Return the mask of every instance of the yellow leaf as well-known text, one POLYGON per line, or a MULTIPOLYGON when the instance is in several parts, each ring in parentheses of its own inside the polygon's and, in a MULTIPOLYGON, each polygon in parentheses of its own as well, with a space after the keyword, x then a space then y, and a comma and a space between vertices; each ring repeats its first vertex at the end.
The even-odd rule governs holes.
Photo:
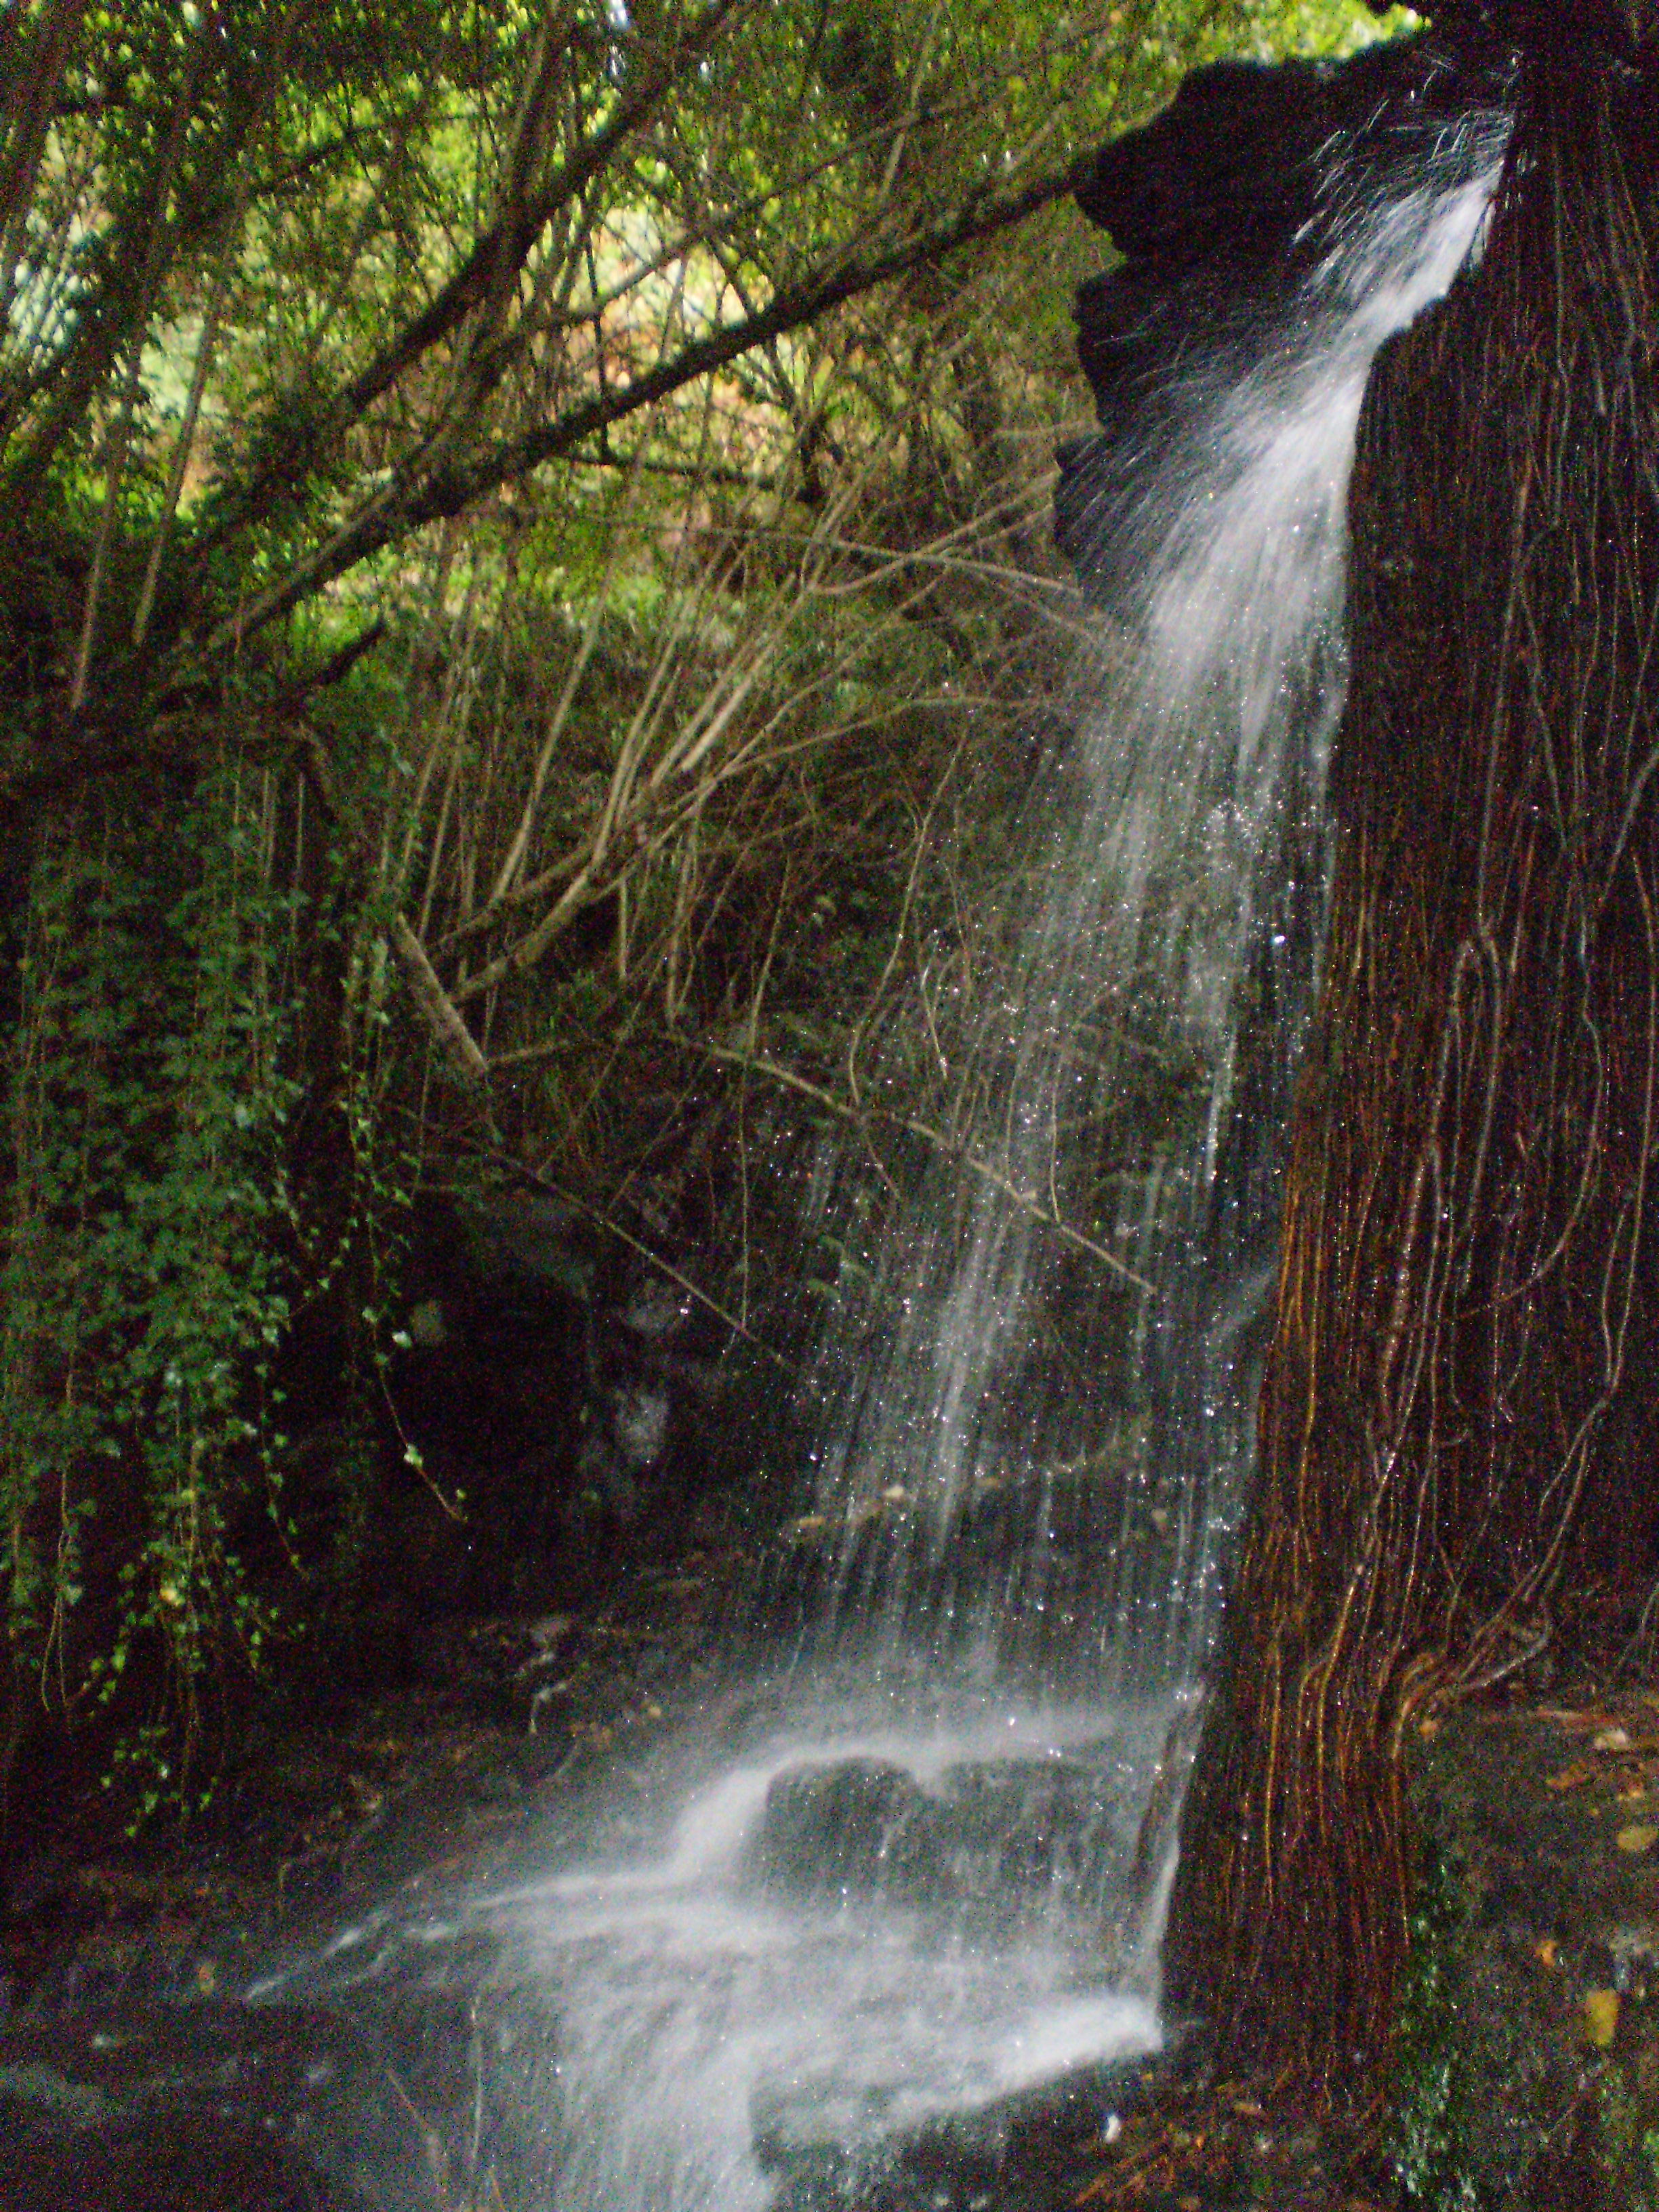
POLYGON ((1616 1838, 1618 1848, 1622 1851, 1633 1855, 1645 1853, 1659 1838, 1659 1826, 1650 1825, 1633 1825, 1619 1830, 1616 1838))
POLYGON ((1554 1938, 1545 1938, 1537 1944, 1535 1954, 1546 1968, 1553 1969, 1557 1962, 1558 1946, 1554 1938))
POLYGON ((1595 1769, 1583 1762, 1576 1762, 1547 1778, 1546 1786, 1553 1791, 1563 1792, 1577 1789, 1593 1778, 1595 1769))
POLYGON ((1606 1990, 1594 1990, 1586 1993, 1583 2001, 1584 2028, 1587 2039, 1595 2048, 1607 2050, 1613 2042, 1618 2023, 1620 1999, 1616 1992, 1606 1990))

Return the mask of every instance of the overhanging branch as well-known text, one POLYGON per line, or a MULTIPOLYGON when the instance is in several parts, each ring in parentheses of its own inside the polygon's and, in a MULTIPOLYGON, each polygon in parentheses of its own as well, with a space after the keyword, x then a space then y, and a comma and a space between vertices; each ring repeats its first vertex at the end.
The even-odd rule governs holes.
POLYGON ((765 307, 689 343, 626 386, 606 388, 536 429, 490 444, 464 464, 427 476, 412 468, 403 480, 386 486, 279 583, 220 624, 202 647, 203 657, 248 636, 312 598, 362 562, 421 526, 462 514, 486 494, 550 461, 569 458, 617 423, 656 405, 679 390, 763 345, 921 265, 1018 224, 1075 189, 1083 166, 1073 162, 1016 191, 978 195, 949 222, 911 233, 883 252, 848 255, 778 291, 765 307))

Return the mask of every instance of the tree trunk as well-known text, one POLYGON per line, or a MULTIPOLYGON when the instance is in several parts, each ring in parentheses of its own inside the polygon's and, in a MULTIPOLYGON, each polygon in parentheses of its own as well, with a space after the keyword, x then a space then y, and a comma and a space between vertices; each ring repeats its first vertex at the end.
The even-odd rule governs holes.
POLYGON ((1401 1745, 1429 1707, 1492 1680, 1544 1636, 1560 1588, 1615 1552, 1650 1565, 1658 1261, 1649 1192, 1659 1172, 1659 54, 1633 14, 1572 29, 1564 9, 1539 28, 1486 254, 1441 304, 1380 357, 1365 404, 1352 502, 1352 679, 1331 785, 1337 857, 1322 998, 1292 1121, 1276 1326, 1261 1397, 1259 1482, 1224 1654, 1187 1808, 1166 1965, 1170 2004, 1207 2015, 1226 2047, 1276 2057, 1312 2086, 1349 2078, 1383 2054, 1405 1939, 1412 1852, 1402 1801, 1401 1745))

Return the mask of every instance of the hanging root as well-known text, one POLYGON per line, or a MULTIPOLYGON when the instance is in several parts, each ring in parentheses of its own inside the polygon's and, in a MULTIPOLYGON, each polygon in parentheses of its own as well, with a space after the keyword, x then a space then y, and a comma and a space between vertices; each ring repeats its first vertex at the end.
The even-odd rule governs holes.
POLYGON ((1648 1205, 1659 1102, 1659 967, 1653 906, 1659 831, 1659 723, 1651 670, 1659 635, 1659 405, 1651 92, 1577 58, 1534 71, 1484 261, 1382 358, 1365 404, 1353 496, 1353 676, 1331 775, 1339 841, 1323 998, 1292 1134, 1275 1339, 1262 1392, 1259 1489, 1232 1616, 1231 1644, 1189 1798, 1169 1962, 1176 2000, 1207 2011, 1229 2042, 1281 2053, 1307 2084, 1331 2086, 1386 2050, 1412 1878, 1401 1767, 1413 1721, 1514 1676, 1549 1642, 1553 1596, 1585 1571, 1628 1571, 1631 1550, 1654 1541, 1646 1497, 1652 1435, 1640 1379, 1659 1359, 1659 1321, 1640 1293, 1656 1256, 1648 1205))

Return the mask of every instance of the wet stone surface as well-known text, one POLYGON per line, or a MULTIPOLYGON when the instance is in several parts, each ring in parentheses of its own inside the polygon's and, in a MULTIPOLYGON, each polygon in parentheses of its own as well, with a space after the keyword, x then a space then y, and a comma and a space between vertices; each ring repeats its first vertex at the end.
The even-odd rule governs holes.
MULTIPOLYGON (((676 1724, 696 1714, 703 1741, 742 1746, 768 1724, 764 1693, 722 1699, 711 1694, 707 1623, 726 1612, 742 1562, 711 1554, 683 1561, 607 1607, 548 1632, 545 1615, 451 1624, 432 1639, 447 1678, 362 1703, 270 1738, 240 1784, 240 1820, 210 1845, 115 1853, 38 1875, 4 1927, 14 1999, 0 2037, 0 2207, 191 2212, 481 2212, 567 2205, 548 2182, 569 2148, 560 2072, 565 2021, 533 1959, 495 1929, 446 1917, 455 1894, 532 1881, 572 1838, 624 1847, 651 1826, 644 1766, 676 1724), (556 1650, 556 1729, 519 1703, 519 1670, 556 1650)), ((862 1757, 781 1772, 753 1842, 757 1888, 773 1880, 817 1896, 908 1881, 918 1896, 1042 1893, 1056 1863, 1121 1862, 1124 1849, 1107 1785, 1115 1744, 1106 1738, 1061 1757, 956 1761, 918 1784, 890 1761, 862 1757)), ((750 2109, 755 2148, 781 2212, 1061 2212, 1140 2141, 1169 2142, 1157 2090, 1097 2068, 951 2119, 906 2124, 852 2154, 802 2101, 750 2109)), ((1263 2200, 1204 2195, 1205 2206, 1263 2200)))
POLYGON ((1467 2185, 1470 2201, 1493 2212, 1653 2212, 1659 2205, 1659 1695, 1630 1688, 1609 1694, 1589 1684, 1542 1705, 1455 1712, 1415 1746, 1414 1802, 1439 1878, 1440 1910, 1419 1929, 1419 1982, 1428 1995, 1400 2052, 1399 2128, 1407 2165, 1449 2203, 1467 2185))
MULTIPOLYGON (((625 1849, 652 1828, 647 1763, 689 1717, 704 1744, 743 1746, 767 1726, 764 1694, 716 1698, 708 1654, 746 1563, 711 1550, 642 1576, 604 1607, 448 1622, 433 1633, 425 1680, 270 1732, 240 1778, 225 1831, 185 1844, 36 1859, 15 1869, 3 1935, 9 2002, 0 2028, 0 2206, 20 2212, 470 2212, 544 2206, 563 2145, 557 1998, 495 1928, 444 1920, 448 1899, 532 1880, 574 1838, 625 1849)), ((1418 1811, 1446 1873, 1433 1942, 1441 2010, 1401 2060, 1393 2158, 1419 2185, 1404 2196, 1377 2127, 1308 2120, 1276 2105, 1267 2085, 1216 2075, 1192 2039, 1164 2059, 1086 2069, 953 2118, 908 2123, 854 2153, 807 2099, 751 2108, 755 2150, 783 2212, 1376 2212, 1464 2203, 1498 2212, 1645 2212, 1659 2196, 1659 1702, 1583 1692, 1551 1704, 1458 1711, 1413 1746, 1418 1811)), ((748 1850, 754 1891, 812 1906, 880 1894, 904 1909, 1045 1894, 1054 1871, 1096 1879, 1133 1847, 1109 1790, 1111 1742, 1048 1757, 954 1761, 924 1779, 876 1754, 786 1767, 773 1778, 748 1850)))
POLYGON ((920 1905, 979 1905, 991 1917, 1017 1917, 1022 1897, 1038 1901, 1044 1911, 1059 1903, 1087 1905, 1127 1870, 1132 1850, 1117 1825, 1109 1794, 1113 1747, 1103 1742, 1095 1757, 967 1762, 947 1768, 934 1789, 924 1789, 904 1769, 874 1759, 852 1759, 786 1772, 772 1783, 753 1850, 753 1874, 764 1886, 787 1894, 830 1896, 862 1891, 920 1905))
POLYGON ((402 1689, 341 1699, 260 1730, 221 1786, 224 1813, 212 1829, 115 1842, 91 1829, 79 1855, 66 1817, 58 1841, 8 1869, 0 1945, 0 2206, 9 2212, 377 2212, 469 2211, 485 2172, 501 2204, 532 2203, 546 2146, 526 2138, 526 2116, 550 2108, 555 2087, 529 2076, 556 2063, 555 2023, 536 2014, 544 1994, 505 1972, 488 1930, 464 1933, 368 1988, 354 1986, 346 1953, 337 2002, 293 2002, 283 1993, 285 1966, 313 1959, 389 1898, 410 1918, 468 1887, 505 1887, 532 1877, 572 1835, 628 1837, 637 1763, 700 1705, 712 1680, 710 1618, 725 1614, 748 1557, 718 1545, 627 1577, 601 1607, 434 1623, 417 1674, 402 1689))
POLYGON ((0 2200, 21 2205, 260 2204, 355 2207, 386 2201, 388 2190, 411 2212, 449 2204, 442 2132, 424 2114, 458 2111, 465 2098, 465 2030, 430 2006, 404 2020, 346 2020, 322 2008, 255 2007, 204 1999, 173 2008, 132 2006, 46 2027, 28 2025, 0 2037, 0 2136, 10 2148, 0 2200))
POLYGON ((1401 2203, 1367 2126, 1328 2119, 1321 2125, 1267 2110, 1259 2088, 1216 2075, 1194 2044, 1158 2059, 1084 2071, 978 2113, 938 2123, 915 2133, 879 2167, 858 2168, 827 2152, 813 2161, 775 2145, 773 2162, 781 2184, 776 2212, 1061 2212, 1061 2208, 1094 2208, 1094 2212, 1395 2212, 1401 2203))

